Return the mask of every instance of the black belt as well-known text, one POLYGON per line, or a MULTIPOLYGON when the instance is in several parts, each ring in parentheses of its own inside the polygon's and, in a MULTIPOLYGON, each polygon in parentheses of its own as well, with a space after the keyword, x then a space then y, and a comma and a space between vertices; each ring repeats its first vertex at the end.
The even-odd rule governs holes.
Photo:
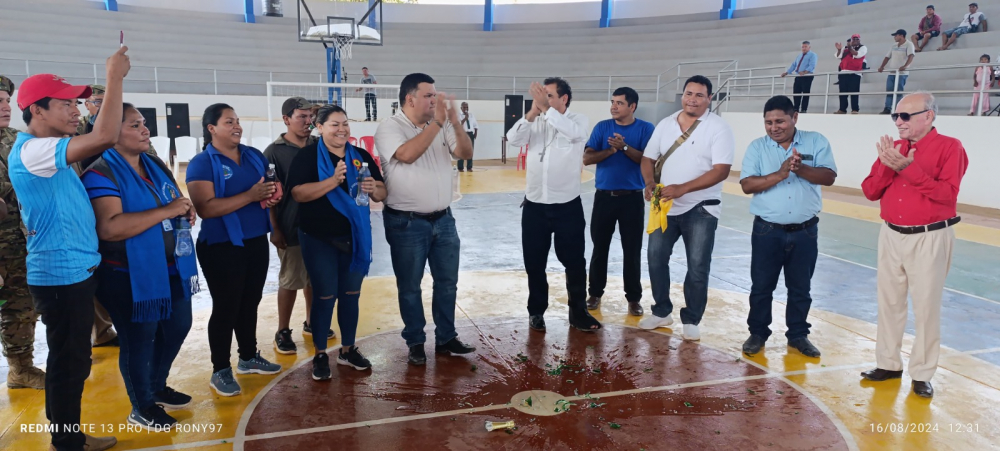
POLYGON ((802 223, 792 224, 780 224, 767 221, 756 215, 756 220, 769 225, 776 228, 782 229, 787 232, 791 232, 800 231, 810 227, 818 223, 820 218, 814 216, 814 217, 802 223))
POLYGON ((616 197, 630 195, 641 194, 644 190, 604 190, 598 189, 597 192, 600 193, 607 194, 613 197, 616 197))
POLYGON ((956 216, 945 221, 941 221, 922 226, 899 226, 886 222, 886 225, 892 230, 902 234, 914 234, 933 231, 943 229, 958 223, 961 219, 960 216, 956 216))
POLYGON ((697 208, 701 206, 708 206, 721 205, 721 199, 709 199, 711 200, 706 200, 701 202, 693 207, 691 208, 697 208))
POLYGON ((410 219, 423 219, 429 221, 435 221, 446 215, 450 209, 450 207, 443 210, 430 213, 424 213, 410 212, 397 210, 387 206, 383 206, 384 211, 393 214, 407 217, 410 219))

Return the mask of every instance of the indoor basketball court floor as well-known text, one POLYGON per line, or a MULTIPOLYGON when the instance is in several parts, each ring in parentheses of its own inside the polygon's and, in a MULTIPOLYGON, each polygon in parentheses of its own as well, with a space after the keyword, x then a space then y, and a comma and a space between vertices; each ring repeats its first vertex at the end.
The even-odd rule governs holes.
MULTIPOLYGON (((748 201, 732 178, 727 184, 713 258, 711 289, 700 342, 683 342, 679 329, 639 330, 636 317, 627 316, 621 280, 621 250, 617 239, 612 243, 608 290, 598 313, 606 328, 592 335, 568 328, 564 277, 554 254, 550 256, 550 303, 547 334, 528 330, 526 308, 527 286, 521 258, 519 207, 525 174, 494 162, 476 162, 476 172, 460 174, 462 197, 452 204, 463 246, 456 318, 460 337, 479 348, 469 356, 434 356, 431 347, 426 367, 408 366, 390 261, 379 211, 373 211, 374 263, 362 291, 358 346, 374 365, 370 372, 334 365, 332 381, 322 383, 311 380, 312 343, 299 334, 305 308, 299 300, 292 321, 299 352, 294 357, 275 354, 277 260, 274 256, 258 320, 258 342, 264 356, 286 366, 278 376, 237 376, 244 393, 224 399, 209 388, 210 366, 206 327, 212 304, 206 290, 194 299, 194 324, 168 381, 172 387, 195 397, 189 408, 171 412, 180 422, 181 430, 155 433, 128 429, 125 420, 131 408, 118 369, 116 348, 96 348, 83 402, 83 424, 95 435, 117 435, 117 449, 232 449, 463 450, 486 449, 549 450, 862 449, 982 450, 1000 447, 1000 253, 1000 219, 964 214, 942 308, 942 352, 933 401, 912 395, 909 378, 881 383, 863 382, 858 373, 875 365, 877 206, 856 195, 827 192, 820 224, 820 255, 813 283, 812 340, 823 352, 822 358, 807 358, 784 345, 784 284, 776 292, 774 333, 763 352, 750 359, 739 351, 747 333, 751 220, 748 201), (514 421, 515 428, 487 431, 486 422, 514 421)), ((44 391, 3 390, 0 396, 0 449, 45 449, 49 435, 30 429, 45 424, 44 391)), ((672 281, 681 282, 686 268, 680 243, 671 261, 672 281)), ((592 172, 584 172, 584 202, 589 223, 594 188, 592 172)), ((44 364, 44 331, 39 327, 37 361, 44 364)), ((650 297, 648 275, 644 272, 644 305, 649 315, 650 297)), ((432 281, 424 278, 425 309, 429 311, 432 281)), ((675 283, 671 292, 676 304, 683 304, 682 286, 675 283)), ((906 335, 904 355, 913 338, 906 335)))

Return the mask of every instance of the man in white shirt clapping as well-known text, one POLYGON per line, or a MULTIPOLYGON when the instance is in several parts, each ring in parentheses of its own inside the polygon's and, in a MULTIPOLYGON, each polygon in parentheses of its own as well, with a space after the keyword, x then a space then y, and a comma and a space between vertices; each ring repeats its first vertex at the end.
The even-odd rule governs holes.
POLYGON ((561 78, 547 78, 542 85, 534 81, 530 89, 533 105, 531 110, 507 132, 508 144, 517 147, 527 145, 527 184, 522 216, 522 244, 525 269, 528 275, 529 291, 528 307, 530 328, 537 331, 545 331, 544 313, 548 306, 547 260, 554 234, 556 255, 565 268, 571 327, 591 333, 601 328, 601 324, 586 309, 587 280, 585 252, 585 217, 580 197, 581 189, 580 177, 585 145, 588 138, 589 124, 586 116, 566 111, 572 100, 571 87, 561 78))

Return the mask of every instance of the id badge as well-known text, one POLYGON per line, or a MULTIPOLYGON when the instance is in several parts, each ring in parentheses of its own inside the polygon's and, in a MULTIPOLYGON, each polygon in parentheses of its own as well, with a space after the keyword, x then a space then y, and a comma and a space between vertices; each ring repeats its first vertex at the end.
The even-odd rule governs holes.
POLYGON ((162 225, 164 231, 169 232, 173 231, 172 221, 170 219, 167 219, 163 220, 162 225))
POLYGON ((811 154, 801 154, 801 157, 802 161, 812 161, 814 158, 815 157, 811 154))

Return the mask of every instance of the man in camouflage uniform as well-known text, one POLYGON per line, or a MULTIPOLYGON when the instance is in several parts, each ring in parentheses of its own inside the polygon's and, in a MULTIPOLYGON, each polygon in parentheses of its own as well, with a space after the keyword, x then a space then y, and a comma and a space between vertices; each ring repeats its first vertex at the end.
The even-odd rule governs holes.
POLYGON ((36 323, 38 318, 27 284, 26 271, 27 244, 24 226, 21 220, 18 202, 8 176, 7 160, 18 131, 10 127, 11 99, 15 85, 6 77, 0 76, 0 206, 6 214, 0 214, 0 291, 0 341, 2 341, 3 353, 9 364, 7 383, 8 389, 27 388, 44 389, 45 372, 33 366, 33 347, 36 323))
POLYGON ((77 134, 81 135, 89 133, 93 128, 93 124, 99 110, 103 102, 104 96, 106 90, 105 86, 95 84, 90 86, 92 90, 92 95, 86 101, 84 105, 87 110, 87 114, 80 117, 80 122, 77 128, 77 134))

